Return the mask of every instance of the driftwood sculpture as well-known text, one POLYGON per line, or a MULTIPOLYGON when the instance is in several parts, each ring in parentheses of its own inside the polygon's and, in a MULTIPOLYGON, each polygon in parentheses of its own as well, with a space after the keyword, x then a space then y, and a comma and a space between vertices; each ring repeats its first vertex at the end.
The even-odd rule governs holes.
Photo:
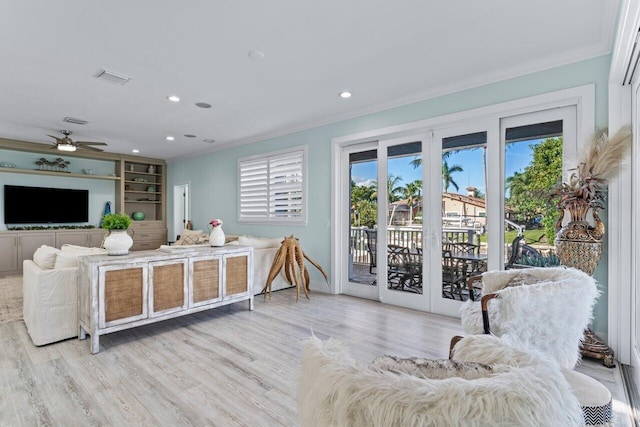
POLYGON ((285 238, 275 256, 266 282, 263 290, 265 301, 268 292, 271 299, 271 284, 282 268, 284 268, 286 278, 290 285, 296 285, 296 301, 299 301, 300 288, 302 288, 308 300, 309 298, 310 284, 309 273, 304 263, 304 259, 306 259, 321 272, 328 284, 328 278, 322 267, 307 256, 303 251, 299 243, 298 239, 292 236, 285 238))

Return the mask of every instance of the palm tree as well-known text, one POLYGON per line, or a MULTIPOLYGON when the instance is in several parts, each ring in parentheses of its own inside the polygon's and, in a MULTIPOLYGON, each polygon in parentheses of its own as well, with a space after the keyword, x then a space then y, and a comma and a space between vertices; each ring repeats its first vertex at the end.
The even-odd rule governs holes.
MULTIPOLYGON (((399 195, 403 193, 403 188, 398 185, 402 182, 402 176, 395 176, 389 173, 387 181, 387 189, 388 201, 391 203, 399 199, 399 195)), ((371 199, 378 199, 378 194, 377 190, 371 194, 371 199)))
POLYGON ((421 200, 422 180, 416 180, 407 184, 403 189, 403 197, 407 199, 410 210, 409 211, 409 224, 412 225, 413 213, 413 204, 414 200, 421 200))
MULTIPOLYGON (((416 156, 410 163, 410 165, 414 167, 414 169, 420 167, 422 164, 422 157, 420 156, 416 156)), ((450 150, 443 153, 442 156, 443 161, 448 159, 453 151, 459 151, 457 150, 450 150)))
POLYGON ((448 188, 452 185, 457 192, 459 190, 459 186, 453 179, 452 174, 456 172, 462 172, 463 168, 459 165, 455 165, 449 166, 447 161, 443 159, 442 168, 442 172, 443 188, 444 192, 448 192, 448 188))

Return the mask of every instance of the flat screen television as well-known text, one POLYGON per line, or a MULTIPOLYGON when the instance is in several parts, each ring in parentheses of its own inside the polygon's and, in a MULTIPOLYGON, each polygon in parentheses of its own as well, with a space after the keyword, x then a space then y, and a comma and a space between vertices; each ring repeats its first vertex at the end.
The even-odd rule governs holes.
POLYGON ((88 190, 5 185, 4 190, 4 224, 37 224, 76 223, 88 222, 89 200, 88 190))

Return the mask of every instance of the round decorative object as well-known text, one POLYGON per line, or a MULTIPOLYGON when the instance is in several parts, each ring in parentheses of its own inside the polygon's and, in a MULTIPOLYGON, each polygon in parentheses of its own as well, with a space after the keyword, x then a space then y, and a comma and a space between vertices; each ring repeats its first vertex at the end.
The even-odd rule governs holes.
POLYGON ((109 235, 105 238, 103 246, 107 251, 109 255, 127 255, 129 252, 129 250, 133 244, 133 239, 129 235, 126 230, 110 230, 109 235))
POLYGON ((146 191, 149 192, 155 192, 156 190, 155 186, 151 185, 149 187, 148 185, 146 191))
POLYGON ((563 211, 556 226, 557 232, 555 242, 557 255, 562 265, 576 268, 581 270, 590 275, 594 272, 602 256, 602 238, 604 234, 604 225, 598 216, 596 211, 591 211, 595 222, 595 226, 591 226, 586 220, 587 213, 590 209, 582 206, 568 206, 567 209, 571 216, 571 220, 559 229, 558 228, 562 221, 563 211))
POLYGON ((225 235, 220 225, 216 227, 213 227, 213 229, 210 234, 209 241, 210 246, 217 247, 224 246, 225 242, 225 235))
POLYGON ((132 215, 132 219, 138 221, 144 220, 145 218, 145 214, 142 212, 134 212, 132 215))

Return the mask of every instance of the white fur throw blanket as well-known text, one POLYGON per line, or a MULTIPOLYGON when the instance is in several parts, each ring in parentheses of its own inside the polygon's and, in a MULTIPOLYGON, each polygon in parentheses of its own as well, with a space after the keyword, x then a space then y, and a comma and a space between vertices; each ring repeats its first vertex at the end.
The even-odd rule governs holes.
MULTIPOLYGON (((599 293, 594 279, 580 270, 565 267, 533 268, 521 270, 491 271, 483 274, 482 295, 495 292, 500 297, 490 301, 488 307, 491 330, 497 336, 512 335, 531 348, 544 351, 553 361, 563 367, 572 369, 580 358, 580 345, 585 330, 592 318, 593 308, 599 293)), ((467 334, 483 334, 483 328, 480 302, 464 301, 460 310, 462 326, 467 334)))
POLYGON ((343 344, 334 340, 323 341, 313 337, 305 343, 298 386, 298 408, 302 426, 368 427, 407 426, 579 426, 583 424, 581 408, 565 380, 552 365, 538 364, 520 367, 506 366, 474 367, 471 375, 459 372, 467 365, 441 361, 435 363, 435 367, 422 363, 418 370, 415 364, 389 358, 378 360, 371 366, 363 365, 352 358, 343 344))

